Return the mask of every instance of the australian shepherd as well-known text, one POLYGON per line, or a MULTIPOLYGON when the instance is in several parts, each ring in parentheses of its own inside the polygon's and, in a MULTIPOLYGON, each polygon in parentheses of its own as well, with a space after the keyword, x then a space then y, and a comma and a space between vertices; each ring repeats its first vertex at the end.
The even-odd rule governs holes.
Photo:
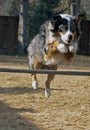
MULTIPOLYGON (((57 68, 60 62, 63 61, 63 62, 66 61, 71 62, 78 48, 78 42, 80 38, 81 33, 80 29, 80 25, 81 21, 85 16, 83 14, 79 14, 75 16, 73 16, 66 14, 58 14, 60 15, 55 15, 51 17, 51 19, 45 22, 40 28, 39 32, 30 43, 30 44, 27 50, 28 50, 29 65, 31 69, 44 69, 57 70, 57 68)), ((51 81, 54 79, 55 74, 48 74, 47 79, 45 85, 45 96, 48 97, 49 97, 51 93, 50 86, 51 81)), ((39 88, 38 87, 38 83, 37 79, 36 74, 32 74, 32 87, 35 89, 39 88)))

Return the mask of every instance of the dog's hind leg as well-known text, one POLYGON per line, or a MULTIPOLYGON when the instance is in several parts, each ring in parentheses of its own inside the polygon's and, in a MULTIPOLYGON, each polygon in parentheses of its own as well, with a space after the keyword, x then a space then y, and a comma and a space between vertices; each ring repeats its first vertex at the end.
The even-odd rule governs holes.
MULTIPOLYGON (((52 80, 54 79, 55 75, 56 74, 48 74, 46 82, 45 93, 45 97, 50 97, 51 93, 50 86, 52 80)), ((50 69, 55 70, 57 70, 57 65, 54 65, 50 67, 50 69)))
MULTIPOLYGON (((33 74, 31 75, 32 79, 32 85, 33 89, 37 89, 38 87, 38 83, 36 74, 33 74)), ((38 61, 35 57, 34 66, 33 64, 33 69, 41 69, 42 67, 42 62, 38 61)))
POLYGON ((33 74, 31 75, 32 79, 32 85, 33 89, 37 89, 38 88, 38 84, 36 74, 33 74))

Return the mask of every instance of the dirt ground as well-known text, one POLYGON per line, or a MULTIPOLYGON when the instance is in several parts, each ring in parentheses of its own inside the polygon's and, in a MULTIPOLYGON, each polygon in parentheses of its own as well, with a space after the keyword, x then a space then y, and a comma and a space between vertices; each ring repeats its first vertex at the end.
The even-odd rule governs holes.
MULTIPOLYGON (((90 130, 90 76, 71 76, 57 75, 51 85, 51 97, 49 98, 45 98, 44 94, 44 90, 45 86, 44 83, 46 79, 46 75, 38 75, 39 86, 38 90, 33 90, 31 86, 31 78, 29 74, 18 74, 4 73, 0 73, 0 130, 90 130)), ((26 64, 16 64, 16 62, 12 64, 11 65, 11 61, 9 62, 1 61, 0 63, 0 67, 24 68, 28 68, 26 64)), ((90 71, 90 67, 88 64, 88 70, 86 66, 84 71, 90 71)), ((78 70, 83 70, 79 65, 78 70)), ((71 67, 76 70, 76 67, 71 67)), ((64 69, 68 69, 66 68, 61 68, 64 69)))

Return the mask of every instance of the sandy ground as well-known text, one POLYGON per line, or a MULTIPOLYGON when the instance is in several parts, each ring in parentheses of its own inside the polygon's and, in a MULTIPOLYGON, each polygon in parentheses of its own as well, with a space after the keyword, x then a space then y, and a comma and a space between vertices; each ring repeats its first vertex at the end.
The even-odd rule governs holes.
MULTIPOLYGON (((44 83, 46 79, 46 75, 38 75, 39 85, 39 86, 38 90, 33 90, 31 86, 31 78, 29 74, 18 74, 4 73, 0 73, 0 130, 90 130, 90 77, 88 76, 63 76, 57 75, 51 85, 51 91, 52 93, 50 98, 45 98, 44 94, 44 90, 45 86, 44 83)), ((19 65, 15 67, 21 68, 26 68, 26 66, 20 65, 19 65)), ((6 65, 4 64, 0 64, 0 67, 5 67, 6 65)), ((12 66, 7 66, 10 67, 14 67, 16 66, 14 65, 12 66)))

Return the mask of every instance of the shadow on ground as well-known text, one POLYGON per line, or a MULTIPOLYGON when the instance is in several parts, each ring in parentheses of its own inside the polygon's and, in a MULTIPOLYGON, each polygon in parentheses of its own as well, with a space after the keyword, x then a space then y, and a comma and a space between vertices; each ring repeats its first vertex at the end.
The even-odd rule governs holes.
POLYGON ((30 108, 31 109, 26 109, 22 108, 24 109, 11 108, 8 104, 4 103, 1 101, 0 102, 0 130, 40 130, 40 128, 38 128, 38 126, 33 123, 34 122, 29 121, 22 117, 21 117, 19 113, 24 112, 28 112, 32 113, 36 111, 30 108))
POLYGON ((12 94, 16 95, 28 93, 29 94, 34 94, 39 92, 39 93, 44 91, 44 88, 40 88, 35 90, 33 88, 23 87, 22 88, 20 87, 11 88, 10 86, 10 88, 8 87, 9 88, 5 87, 4 88, 0 88, 0 94, 12 94))

